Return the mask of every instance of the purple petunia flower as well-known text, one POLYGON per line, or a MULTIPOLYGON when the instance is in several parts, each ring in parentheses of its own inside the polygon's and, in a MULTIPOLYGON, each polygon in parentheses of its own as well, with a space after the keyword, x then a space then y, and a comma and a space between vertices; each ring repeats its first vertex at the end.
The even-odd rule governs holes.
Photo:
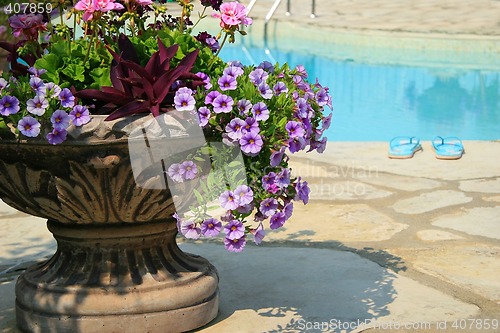
POLYGON ((0 114, 4 116, 8 116, 12 114, 16 114, 20 109, 19 101, 16 97, 7 95, 0 99, 0 114))
POLYGON ((229 61, 227 64, 228 67, 238 67, 242 69, 244 68, 244 65, 238 60, 232 60, 234 61, 229 61))
POLYGON ((327 91, 326 90, 322 88, 316 93, 315 97, 319 106, 324 106, 329 104, 331 100, 331 98, 327 91))
POLYGON ((67 136, 67 131, 64 129, 58 130, 54 128, 50 133, 48 133, 46 137, 49 143, 55 145, 59 144, 65 141, 67 136))
POLYGON ((285 151, 285 147, 282 147, 279 151, 275 151, 271 154, 270 159, 270 163, 271 167, 275 167, 279 165, 282 161, 284 156, 285 151))
POLYGON ((214 91, 209 92, 205 98, 205 104, 212 104, 213 106, 213 102, 221 93, 218 91, 214 90, 214 91))
POLYGON ((283 209, 283 213, 285 214, 285 220, 287 220, 292 216, 293 212, 293 202, 290 202, 286 204, 283 209))
POLYGON ((89 111, 87 107, 80 105, 75 105, 69 115, 71 120, 74 125, 78 127, 87 124, 91 120, 89 111))
POLYGON ((42 79, 41 78, 32 76, 29 81, 29 83, 32 89, 39 94, 44 94, 45 92, 45 85, 42 79))
POLYGON ((297 75, 302 76, 300 77, 307 78, 308 76, 308 74, 304 66, 302 65, 297 65, 295 68, 296 72, 297 70, 297 75))
POLYGON ((270 185, 265 188, 267 192, 272 193, 270 194, 275 194, 279 192, 279 188, 276 184, 272 184, 270 185))
POLYGON ((0 92, 2 92, 4 88, 6 88, 8 85, 8 81, 3 78, 0 77, 0 92))
POLYGON ((301 118, 307 118, 307 117, 309 113, 310 106, 306 99, 302 98, 299 98, 296 102, 297 113, 300 119, 301 118))
POLYGON ((177 229, 180 233, 182 220, 180 217, 177 213, 175 213, 171 216, 174 217, 176 220, 176 222, 177 229))
POLYGON ((260 204, 259 210, 264 216, 268 217, 274 214, 276 211, 278 207, 278 201, 274 198, 265 198, 260 204))
POLYGON ((330 127, 331 123, 332 115, 334 114, 330 113, 328 116, 323 118, 322 121, 322 130, 326 130, 330 127))
POLYGON ((200 237, 201 233, 201 229, 197 227, 197 225, 194 221, 188 220, 186 221, 182 221, 181 223, 181 227, 180 231, 186 238, 193 239, 197 239, 200 237))
POLYGON ((283 188, 288 186, 289 184, 290 186, 290 169, 286 168, 285 168, 275 176, 275 183, 278 187, 283 188))
POLYGON ((255 207, 253 203, 253 202, 251 204, 247 204, 242 206, 239 206, 237 209, 238 212, 242 214, 247 214, 251 212, 252 212, 255 207))
POLYGON ((69 108, 75 107, 74 106, 74 104, 75 98, 71 92, 68 88, 64 88, 60 93, 59 95, 59 99, 61 102, 62 107, 69 108))
MULTIPOLYGON (((313 133, 313 127, 310 119, 309 118, 305 118, 303 119, 302 120, 302 126, 306 134, 305 133, 305 137, 310 137, 313 133)), ((313 115, 313 112, 310 112, 311 115, 313 115)))
POLYGON ((234 103, 233 99, 229 96, 222 94, 218 95, 213 101, 214 111, 216 113, 227 113, 231 112, 234 103))
POLYGON ((328 142, 326 138, 324 138, 322 139, 316 143, 316 151, 322 155, 326 148, 326 143, 328 142))
POLYGON ((266 81, 268 77, 268 73, 261 68, 256 68, 256 69, 251 72, 250 72, 249 76, 250 82, 254 84, 255 86, 259 86, 262 83, 266 81))
POLYGON ((255 118, 251 117, 247 117, 249 118, 246 118, 245 123, 246 123, 244 127, 244 133, 252 133, 257 134, 261 131, 260 130, 258 123, 255 118))
POLYGON ((220 217, 221 221, 228 222, 229 222, 234 219, 234 216, 231 210, 227 210, 225 214, 220 217))
POLYGON ((240 238, 234 239, 228 239, 227 236, 224 240, 224 243, 225 249, 231 252, 242 252, 246 244, 246 240, 244 235, 240 238))
POLYGON ((43 74, 47 72, 47 70, 43 69, 38 69, 34 67, 30 67, 28 70, 29 73, 36 77, 40 77, 43 74))
POLYGON ((272 63, 268 61, 263 61, 256 67, 262 69, 269 73, 273 73, 274 71, 274 67, 272 63))
POLYGON ((230 121, 230 122, 226 127, 225 129, 227 133, 229 138, 233 140, 239 140, 243 135, 243 131, 244 127, 246 124, 246 122, 239 118, 235 118, 230 121))
POLYGON ((233 240, 234 239, 238 239, 244 236, 245 232, 245 228, 242 222, 238 220, 231 220, 229 223, 224 226, 224 231, 226 234, 226 238, 233 240))
POLYGON ((26 116, 20 120, 17 127, 20 132, 24 135, 28 137, 35 137, 39 135, 40 131, 40 123, 34 118, 30 116, 26 116))
POLYGON ((244 72, 242 68, 238 66, 230 65, 224 69, 223 74, 224 75, 232 76, 232 77, 236 78, 243 74, 244 72))
POLYGON ((263 141, 260 135, 252 132, 247 132, 247 133, 243 135, 241 139, 240 138, 239 143, 243 152, 250 156, 256 156, 260 151, 263 145, 263 141))
POLYGON ((26 107, 27 111, 33 114, 38 116, 42 116, 45 112, 46 110, 49 106, 49 102, 45 97, 44 95, 36 95, 34 98, 30 99, 26 102, 26 107))
POLYGON ((218 40, 213 37, 209 37, 205 39, 205 41, 206 45, 210 48, 213 53, 214 51, 214 53, 218 51, 220 47, 218 40))
POLYGON ((188 88, 180 88, 176 93, 174 97, 174 105, 176 110, 179 111, 190 111, 194 110, 195 104, 195 100, 193 96, 192 95, 192 90, 188 88))
POLYGON ((183 173, 181 168, 181 164, 175 163, 168 168, 167 173, 172 180, 179 183, 182 182, 183 182, 184 178, 183 177, 183 173))
POLYGON ((299 176, 299 178, 295 186, 296 192, 295 200, 301 200, 306 204, 308 203, 310 191, 307 181, 301 182, 299 176))
POLYGON ((181 175, 182 174, 184 179, 189 180, 196 178, 196 177, 198 170, 196 164, 192 161, 184 161, 180 166, 181 175))
POLYGON ((305 133, 301 123, 294 121, 290 121, 286 124, 285 129, 286 129, 288 133, 290 138, 300 137, 304 137, 304 135, 305 133))
POLYGON ((210 218, 202 222, 201 227, 201 233, 206 237, 216 237, 220 232, 222 228, 222 224, 221 222, 214 218, 210 218))
POLYGON ((253 192, 249 186, 245 185, 239 185, 234 191, 234 195, 239 206, 243 206, 248 205, 253 201, 253 192))
POLYGON ((70 123, 70 118, 66 112, 62 110, 56 110, 52 115, 50 119, 52 124, 53 128, 59 131, 66 130, 68 127, 70 123))
MULTIPOLYGON (((45 90, 44 95, 50 98, 57 98, 62 91, 62 89, 58 85, 53 82, 49 82, 45 84, 45 90)), ((73 107, 73 105, 70 106, 73 107)))
POLYGON ((237 209, 239 205, 238 204, 237 200, 233 192, 229 190, 225 190, 219 197, 219 201, 222 207, 227 210, 232 210, 237 209))
POLYGON ((265 236, 265 232, 262 223, 260 223, 258 227, 256 229, 252 229, 251 232, 254 236, 254 243, 257 245, 261 244, 262 241, 265 236))
POLYGON ((252 107, 252 106, 251 102, 245 99, 244 99, 237 101, 237 108, 239 111, 240 115, 247 115, 250 110, 252 107))
POLYGON ((233 90, 235 90, 237 87, 237 82, 235 77, 228 75, 223 75, 223 76, 219 78, 218 83, 222 91, 233 90))
POLYGON ((266 104, 263 102, 259 102, 252 106, 252 112, 254 116, 255 120, 260 121, 264 121, 268 119, 269 117, 269 111, 266 104))
POLYGON ((285 218, 285 214, 282 212, 278 212, 271 216, 270 221, 270 228, 273 230, 277 229, 283 226, 286 220, 285 218))
POLYGON ((275 182, 276 174, 273 172, 269 172, 268 174, 263 176, 262 178, 262 182, 264 189, 268 189, 266 187, 270 186, 271 185, 275 184, 275 182))
POLYGON ((282 94, 286 94, 288 93, 288 89, 285 83, 280 81, 276 83, 273 88, 274 95, 278 96, 282 94))
POLYGON ((296 138, 291 138, 288 142, 289 150, 292 154, 302 150, 305 148, 306 144, 306 140, 302 137, 294 137, 296 138))
POLYGON ((261 96, 265 99, 271 99, 273 95, 273 93, 270 87, 267 83, 263 82, 262 83, 258 85, 258 89, 261 96))
POLYGON ((198 119, 200 126, 204 127, 205 126, 207 125, 211 115, 210 110, 205 106, 203 106, 198 109, 198 119))
POLYGON ((326 137, 319 141, 314 141, 314 145, 313 149, 314 149, 319 153, 323 153, 326 148, 327 140, 327 138, 326 137))
POLYGON ((212 88, 212 84, 211 84, 209 76, 205 73, 201 72, 199 72, 195 74, 200 78, 201 78, 204 84, 205 89, 209 90, 210 89, 212 88))

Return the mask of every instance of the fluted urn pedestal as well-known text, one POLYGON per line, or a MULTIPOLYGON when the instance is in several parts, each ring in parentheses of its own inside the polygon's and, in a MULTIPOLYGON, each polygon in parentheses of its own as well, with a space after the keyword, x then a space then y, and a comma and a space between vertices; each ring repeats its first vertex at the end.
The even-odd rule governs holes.
MULTIPOLYGON (((142 187, 138 185, 131 166, 128 135, 132 121, 103 122, 103 117, 96 117, 82 129, 73 129, 67 142, 56 146, 41 142, 20 142, 0 140, 0 197, 8 204, 24 212, 49 219, 46 225, 57 241, 57 252, 47 261, 30 267, 18 279, 16 286, 16 312, 18 328, 25 332, 182 332, 205 325, 218 315, 218 278, 215 268, 204 258, 182 252, 176 244, 177 227, 172 215, 176 209, 171 191, 167 188, 142 187)), ((161 182, 162 175, 144 169, 143 183, 161 182)))

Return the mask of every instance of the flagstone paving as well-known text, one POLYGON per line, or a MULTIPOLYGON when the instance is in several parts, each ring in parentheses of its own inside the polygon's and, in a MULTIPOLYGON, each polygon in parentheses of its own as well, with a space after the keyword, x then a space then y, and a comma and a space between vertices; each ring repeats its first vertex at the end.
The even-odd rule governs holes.
MULTIPOLYGON (((202 255, 210 260, 219 270, 221 299, 220 312, 215 321, 197 331, 202 332, 362 332, 391 332, 386 325, 432 325, 422 330, 392 330, 396 332, 434 332, 438 325, 447 325, 439 332, 456 332, 451 325, 462 319, 500 319, 500 214, 497 197, 488 185, 495 186, 500 173, 500 161, 491 162, 495 169, 481 171, 494 176, 465 178, 460 174, 430 177, 424 171, 443 162, 434 159, 410 161, 421 165, 422 173, 407 174, 409 161, 387 161, 385 145, 378 143, 348 143, 332 142, 326 152, 332 158, 319 161, 300 154, 291 158, 291 167, 299 170, 311 184, 326 184, 366 186, 372 196, 353 192, 349 195, 312 195, 308 205, 295 204, 294 214, 283 229, 268 233, 264 242, 259 248, 249 242, 244 253, 232 254, 224 251, 220 238, 212 241, 179 241, 185 251, 202 255), (379 161, 355 160, 368 145, 385 157, 379 161), (328 322, 328 328, 307 330, 307 325, 328 322), (352 325, 346 330, 334 329, 342 322, 352 325), (333 156, 332 151, 344 151, 344 155, 333 156), (336 163, 349 160, 348 164, 336 163)), ((50 256, 55 250, 55 244, 42 219, 26 216, 0 202, 0 332, 15 332, 13 281, 29 264, 50 256)), ((500 155, 500 142, 465 142, 472 149, 486 146, 492 160, 500 155)), ((474 161, 469 153, 458 161, 449 161, 455 168, 468 171, 474 161)), ((464 332, 496 332, 496 330, 465 330, 464 332)))

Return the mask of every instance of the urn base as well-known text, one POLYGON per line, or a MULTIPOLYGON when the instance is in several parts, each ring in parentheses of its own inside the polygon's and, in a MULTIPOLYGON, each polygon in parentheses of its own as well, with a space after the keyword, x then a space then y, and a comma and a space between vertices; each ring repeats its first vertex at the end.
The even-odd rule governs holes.
POLYGON ((33 266, 20 276, 16 284, 16 316, 19 329, 25 332, 183 332, 203 326, 216 317, 218 310, 218 277, 215 268, 204 258, 182 252, 176 244, 176 227, 174 219, 167 222, 132 224, 85 225, 71 225, 48 221, 48 227, 59 244, 55 255, 47 261, 33 266))

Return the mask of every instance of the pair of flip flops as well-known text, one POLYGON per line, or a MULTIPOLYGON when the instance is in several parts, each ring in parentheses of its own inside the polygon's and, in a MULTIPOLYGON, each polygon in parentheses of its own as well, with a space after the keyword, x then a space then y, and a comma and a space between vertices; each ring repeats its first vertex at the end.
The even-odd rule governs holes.
MULTIPOLYGON (((432 140, 432 144, 437 158, 439 159, 452 160, 461 158, 464 152, 464 148, 460 139, 455 137, 447 137, 445 138, 438 136, 432 140)), ((422 151, 422 147, 418 138, 414 137, 396 137, 390 141, 388 154, 389 158, 402 159, 412 158, 416 152, 422 151)))

